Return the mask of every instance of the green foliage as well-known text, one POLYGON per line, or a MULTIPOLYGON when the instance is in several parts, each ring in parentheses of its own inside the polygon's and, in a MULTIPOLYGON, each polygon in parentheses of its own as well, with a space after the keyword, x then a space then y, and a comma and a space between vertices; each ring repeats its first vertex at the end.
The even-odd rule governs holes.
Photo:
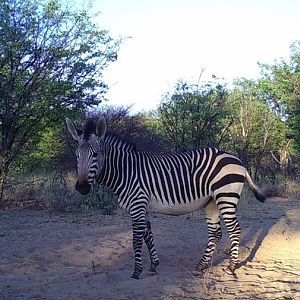
POLYGON ((289 61, 280 60, 275 62, 273 65, 261 65, 262 78, 260 80, 260 88, 263 93, 263 95, 266 100, 275 113, 281 117, 286 122, 288 130, 288 138, 294 141, 299 152, 300 150, 300 41, 293 43, 291 47, 291 53, 289 61))
POLYGON ((100 210, 102 214, 107 215, 108 215, 112 214, 116 212, 118 206, 117 201, 110 191, 106 188, 102 186, 98 185, 96 185, 93 191, 89 195, 87 199, 85 199, 81 206, 82 209, 89 209, 100 210))
POLYGON ((65 142, 62 138, 62 129, 60 125, 56 127, 49 127, 44 129, 43 131, 39 132, 35 142, 28 143, 27 147, 23 149, 22 153, 18 161, 17 170, 32 171, 36 169, 52 169, 57 166, 57 160, 61 153, 65 151, 65 142))
POLYGON ((218 146, 222 139, 224 131, 223 130, 226 126, 226 119, 228 115, 228 111, 226 106, 227 92, 224 85, 215 82, 207 83, 201 87, 190 85, 186 83, 179 82, 173 94, 169 94, 164 97, 159 106, 157 113, 157 120, 154 124, 169 143, 172 150, 184 150, 207 146, 218 146))
POLYGON ((153 151, 157 152, 165 150, 165 146, 164 141, 157 131, 155 131, 152 125, 154 120, 150 114, 145 114, 141 113, 133 114, 130 112, 131 106, 109 106, 102 106, 100 110, 95 110, 89 113, 89 117, 97 119, 102 116, 106 117, 106 121, 108 126, 108 130, 118 134, 122 137, 132 142, 136 145, 139 150, 144 151, 153 151))
POLYGON ((266 155, 270 155, 271 151, 277 151, 285 140, 286 130, 285 123, 277 115, 273 113, 271 108, 262 96, 259 85, 254 81, 241 79, 235 82, 235 85, 228 99, 228 105, 231 111, 232 117, 234 121, 231 125, 228 132, 227 149, 236 154, 245 164, 250 171, 252 168, 256 176, 263 159, 266 155))
MULTIPOLYGON (((112 41, 107 32, 98 28, 93 22, 93 16, 90 12, 91 8, 78 10, 70 8, 71 6, 64 5, 64 1, 55 0, 43 1, 27 0, 29 1, 5 0, 0 2, 0 158, 0 179, 4 181, 12 163, 17 161, 25 147, 30 143, 37 144, 42 148, 46 147, 46 134, 50 139, 55 137, 50 132, 40 133, 46 128, 51 131, 52 125, 62 121, 64 117, 72 111, 82 112, 88 107, 99 104, 108 88, 102 81, 102 72, 108 63, 115 60, 119 42, 112 41)), ((50 159, 45 152, 37 150, 36 155, 43 159, 50 159)), ((72 3, 73 7, 77 7, 72 3)))

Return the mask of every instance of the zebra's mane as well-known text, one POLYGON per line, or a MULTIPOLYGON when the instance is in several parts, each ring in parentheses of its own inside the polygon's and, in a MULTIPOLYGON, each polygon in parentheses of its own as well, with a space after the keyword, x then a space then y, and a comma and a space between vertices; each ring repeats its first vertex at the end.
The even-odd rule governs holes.
POLYGON ((136 145, 127 138, 122 136, 117 133, 109 131, 105 134, 104 143, 108 144, 109 146, 113 147, 127 151, 136 151, 136 145))
POLYGON ((91 119, 87 119, 84 124, 83 129, 83 138, 86 140, 88 140, 91 134, 95 134, 96 130, 96 125, 95 121, 91 119))
MULTIPOLYGON (((124 137, 117 133, 111 131, 107 131, 105 135, 104 142, 109 145, 109 146, 118 148, 123 150, 132 151, 136 151, 136 145, 128 138, 124 137)), ((83 129, 83 138, 87 141, 92 134, 96 134, 96 120, 92 119, 88 119, 84 122, 83 129)))

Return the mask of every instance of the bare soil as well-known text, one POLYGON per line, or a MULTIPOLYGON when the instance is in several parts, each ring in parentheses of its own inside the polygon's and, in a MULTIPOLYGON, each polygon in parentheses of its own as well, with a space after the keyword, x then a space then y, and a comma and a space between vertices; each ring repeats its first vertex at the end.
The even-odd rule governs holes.
POLYGON ((274 199, 262 204, 254 199, 243 200, 239 212, 239 218, 242 229, 242 236, 240 254, 241 264, 235 276, 227 275, 223 269, 227 266, 229 257, 229 240, 224 225, 222 240, 215 255, 212 267, 203 276, 197 277, 192 276, 193 268, 199 260, 206 246, 207 236, 206 224, 202 217, 175 217, 152 215, 151 220, 157 249, 160 259, 158 275, 148 273, 149 259, 146 247, 143 248, 144 270, 140 280, 130 279, 133 268, 133 258, 131 224, 129 217, 119 214, 112 216, 101 216, 95 212, 81 213, 57 213, 45 210, 12 210, 0 212, 0 299, 125 299, 300 299, 300 201, 296 199, 274 199))

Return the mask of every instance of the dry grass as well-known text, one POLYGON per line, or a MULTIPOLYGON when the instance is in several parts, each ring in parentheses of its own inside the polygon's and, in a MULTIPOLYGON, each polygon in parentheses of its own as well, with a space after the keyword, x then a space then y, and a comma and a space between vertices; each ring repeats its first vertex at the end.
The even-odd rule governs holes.
POLYGON ((298 180, 287 180, 286 185, 286 187, 285 196, 291 198, 296 198, 300 196, 300 181, 298 180))
POLYGON ((49 208, 58 211, 68 211, 89 209, 98 210, 103 214, 111 214, 115 212, 117 208, 117 202, 108 190, 100 186, 96 186, 88 196, 82 196, 75 190, 76 174, 71 172, 64 173, 52 172, 50 173, 33 174, 24 176, 19 176, 15 181, 10 183, 10 186, 6 189, 4 207, 7 208, 40 208, 38 209, 49 208))
POLYGON ((69 208, 76 208, 82 200, 79 194, 74 190, 75 174, 69 172, 65 174, 54 172, 49 173, 32 174, 20 176, 11 183, 5 191, 5 200, 4 204, 6 208, 50 208, 59 211, 63 211, 69 208))

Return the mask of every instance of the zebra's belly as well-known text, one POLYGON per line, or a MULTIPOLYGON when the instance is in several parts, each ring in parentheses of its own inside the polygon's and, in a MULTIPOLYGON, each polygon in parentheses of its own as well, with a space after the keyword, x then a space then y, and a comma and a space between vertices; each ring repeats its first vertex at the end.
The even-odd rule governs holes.
POLYGON ((183 203, 185 202, 174 204, 160 201, 154 198, 151 199, 149 205, 149 211, 163 214, 174 215, 182 215, 193 212, 194 211, 203 208, 210 198, 209 197, 207 198, 203 198, 191 201, 192 202, 183 203))

